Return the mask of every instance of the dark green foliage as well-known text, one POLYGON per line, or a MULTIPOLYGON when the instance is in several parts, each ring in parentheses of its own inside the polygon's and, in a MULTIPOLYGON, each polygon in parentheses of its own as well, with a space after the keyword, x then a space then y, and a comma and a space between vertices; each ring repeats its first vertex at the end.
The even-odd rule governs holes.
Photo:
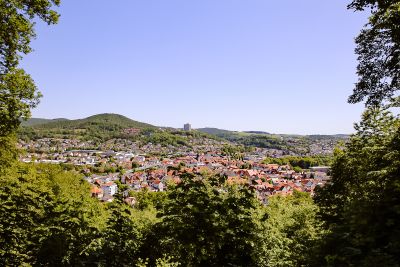
POLYGON ((15 132, 18 128, 21 122, 20 119, 25 119, 30 117, 30 110, 38 105, 40 96, 34 83, 30 76, 20 69, 13 69, 4 74, 0 74, 0 136, 6 136, 15 132))
POLYGON ((101 266, 133 266, 138 259, 138 254, 141 247, 142 247, 144 230, 141 226, 138 220, 134 217, 132 208, 131 208, 120 200, 116 199, 111 205, 110 210, 110 216, 107 222, 107 227, 103 233, 102 231, 101 238, 97 241, 99 241, 100 246, 93 251, 96 256, 91 255, 91 261, 96 263, 101 266))
POLYGON ((385 106, 388 101, 393 105, 398 105, 398 92, 400 85, 400 1, 354 0, 348 7, 357 11, 370 10, 371 15, 367 24, 356 39, 356 51, 359 63, 357 69, 359 79, 353 92, 349 99, 351 103, 361 102, 366 98, 366 104, 369 108, 364 112, 362 120, 356 127, 357 132, 343 150, 338 149, 335 153, 332 169, 332 180, 330 184, 317 192, 316 200, 320 208, 320 216, 325 222, 329 234, 321 248, 318 266, 324 265, 331 266, 400 266, 400 160, 400 121, 385 106))
POLYGON ((323 230, 321 226, 321 221, 316 218, 318 207, 314 204, 312 199, 308 193, 294 192, 293 196, 275 196, 270 198, 268 206, 265 208, 268 218, 263 224, 263 238, 257 246, 258 260, 258 266, 307 266, 314 265, 312 261, 319 245, 324 234, 323 230))
POLYGON ((31 118, 25 121, 22 121, 21 124, 23 126, 32 126, 44 124, 59 121, 65 121, 69 119, 60 118, 58 119, 49 119, 35 118, 31 118))
POLYGON ((332 182, 317 193, 316 200, 321 209, 321 217, 325 220, 328 230, 332 232, 328 237, 321 253, 326 260, 325 264, 332 266, 400 266, 400 260, 400 172, 400 121, 392 116, 388 111, 377 108, 368 110, 364 113, 362 122, 357 125, 357 132, 343 151, 338 150, 335 154, 335 159, 332 168, 332 182))
POLYGON ((18 153, 19 152, 16 147, 16 137, 13 133, 9 135, 4 137, 0 135, 0 174, 4 172, 17 161, 18 153))
POLYGON ((133 168, 131 169, 135 169, 141 166, 140 165, 138 162, 134 161, 132 161, 131 167, 133 168))
POLYGON ((75 174, 66 172, 55 166, 41 165, 36 167, 23 164, 8 169, 0 178, 0 235, 0 266, 31 264, 35 265, 66 266, 78 264, 83 257, 86 247, 91 243, 93 238, 104 225, 105 213, 99 202, 90 197, 88 184, 75 174))
POLYGON ((162 221, 155 225, 154 230, 156 243, 153 248, 157 255, 165 253, 172 256, 184 266, 252 266, 256 263, 253 257, 255 249, 254 245, 258 237, 257 217, 260 206, 252 191, 244 187, 217 187, 218 182, 215 178, 207 179, 200 177, 194 177, 189 175, 168 194, 168 201, 160 217, 162 221))
POLYGON ((357 46, 355 51, 358 56, 358 62, 357 72, 359 79, 355 87, 353 94, 349 97, 349 102, 354 103, 361 102, 366 98, 366 105, 377 105, 390 99, 400 88, 400 1, 396 0, 354 0, 348 7, 357 11, 370 10, 372 14, 368 22, 356 39, 357 46))
POLYGON ((302 157, 294 156, 284 156, 286 157, 276 158, 266 158, 263 162, 267 164, 291 165, 293 167, 298 167, 302 169, 309 169, 310 167, 319 166, 329 166, 332 162, 332 158, 327 156, 302 157))
POLYGON ((120 138, 135 139, 138 137, 125 134, 122 130, 129 128, 141 129, 142 134, 149 134, 155 131, 155 127, 151 125, 135 121, 118 114, 99 114, 84 119, 72 120, 53 120, 50 122, 43 124, 37 124, 30 127, 22 127, 19 132, 19 137, 26 140, 29 140, 47 137, 54 138, 78 138, 88 140, 92 140, 100 142, 103 142, 113 138, 120 138))
POLYGON ((19 0, 11 1, 1 0, 0 3, 0 136, 6 136, 15 132, 20 124, 21 119, 26 119, 30 117, 30 110, 37 105, 40 96, 34 83, 30 76, 23 70, 17 68, 22 54, 27 54, 31 51, 30 42, 35 36, 33 19, 39 19, 44 21, 49 24, 57 23, 58 15, 52 8, 58 5, 60 1, 56 0, 41 0, 25 1, 19 0))
POLYGON ((29 183, 25 182, 30 175, 29 169, 20 169, 11 173, 10 170, 1 177, 0 204, 0 265, 5 266, 18 266, 28 262, 32 262, 40 249, 39 238, 41 234, 40 224, 45 217, 45 210, 52 207, 48 200, 52 197, 50 192, 45 189, 41 181, 35 180, 29 183))
POLYGON ((37 125, 33 128, 40 129, 65 129, 70 130, 81 129, 85 129, 90 128, 90 126, 97 127, 101 130, 110 130, 130 128, 136 128, 141 129, 150 128, 154 128, 154 126, 147 124, 135 121, 121 115, 115 114, 99 114, 84 119, 72 120, 58 120, 43 124, 37 125))
POLYGON ((156 210, 161 211, 164 207, 167 200, 167 193, 165 192, 153 192, 146 189, 144 189, 140 191, 130 191, 129 194, 130 196, 134 197, 136 201, 135 208, 139 210, 145 210, 153 208, 158 209, 156 210))

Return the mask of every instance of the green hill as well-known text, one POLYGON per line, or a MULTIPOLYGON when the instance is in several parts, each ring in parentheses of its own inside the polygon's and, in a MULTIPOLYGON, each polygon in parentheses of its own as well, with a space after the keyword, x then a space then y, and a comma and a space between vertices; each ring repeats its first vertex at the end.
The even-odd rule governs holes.
POLYGON ((265 133, 257 132, 239 132, 219 129, 217 128, 199 128, 198 131, 213 135, 231 142, 237 143, 246 146, 253 146, 265 148, 271 148, 285 150, 288 148, 286 143, 282 141, 278 135, 273 135, 265 133))
POLYGON ((127 135, 123 133, 123 130, 129 128, 135 128, 144 131, 158 128, 156 126, 132 120, 124 116, 116 114, 98 114, 87 118, 74 120, 59 119, 53 120, 34 119, 25 123, 25 126, 21 127, 19 134, 21 139, 33 139, 46 137, 59 138, 77 138, 81 139, 102 141, 114 138, 127 137, 127 135))
POLYGON ((209 134, 219 136, 227 134, 233 134, 237 132, 226 130, 215 128, 199 128, 195 130, 209 134))
POLYGON ((252 134, 256 134, 269 135, 270 133, 263 131, 243 131, 246 133, 252 134))
POLYGON ((307 154, 312 144, 316 144, 321 147, 334 146, 339 141, 345 141, 348 139, 348 135, 295 135, 275 134, 259 131, 251 131, 241 132, 224 130, 216 128, 199 128, 198 131, 213 135, 228 141, 246 146, 274 149, 285 151, 285 153, 293 152, 297 154, 307 154))
POLYGON ((68 119, 63 118, 53 119, 35 118, 32 118, 26 121, 22 121, 21 124, 23 126, 33 126, 50 123, 53 122, 63 121, 67 121, 68 119))
POLYGON ((286 135, 270 134, 259 131, 240 132, 234 131, 224 130, 216 128, 200 128, 195 131, 187 132, 171 128, 161 128, 145 123, 139 122, 117 114, 98 114, 87 118, 74 120, 60 119, 49 120, 47 119, 31 119, 24 123, 19 132, 19 137, 24 140, 32 140, 45 138, 79 139, 89 141, 93 141, 97 144, 101 144, 105 141, 115 138, 121 138, 148 143, 177 146, 182 145, 188 145, 188 141, 194 139, 213 139, 223 141, 227 141, 241 145, 252 147, 267 148, 281 150, 287 153, 306 154, 310 149, 311 144, 316 144, 321 147, 332 146, 340 140, 346 140, 346 135, 311 135, 307 136, 295 135, 286 135), (140 130, 124 131, 129 128, 139 129, 140 130))
POLYGON ((128 128, 136 128, 140 129, 149 128, 155 128, 155 126, 148 124, 132 120, 124 116, 117 114, 113 114, 105 113, 91 116, 83 119, 71 120, 61 120, 48 122, 44 124, 35 125, 32 127, 39 129, 87 129, 96 126, 106 129, 111 128, 119 128, 123 129, 128 128))

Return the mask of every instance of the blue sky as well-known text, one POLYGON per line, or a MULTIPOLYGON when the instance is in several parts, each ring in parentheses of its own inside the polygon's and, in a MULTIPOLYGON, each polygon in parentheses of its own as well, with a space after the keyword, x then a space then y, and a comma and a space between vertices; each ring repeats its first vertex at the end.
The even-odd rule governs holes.
POLYGON ((37 25, 37 38, 32 44, 35 51, 24 58, 23 65, 33 77, 44 96, 38 108, 33 111, 33 117, 56 118, 81 118, 100 113, 118 113, 137 120, 163 126, 181 127, 188 121, 196 128, 208 126, 234 130, 262 130, 274 133, 321 134, 350 133, 353 129, 353 123, 359 120, 364 105, 351 105, 346 102, 357 79, 355 72, 354 38, 366 21, 367 15, 346 10, 347 1, 296 0, 192 0, 120 0, 116 1, 74 0, 64 0, 60 9, 61 16, 59 24, 51 27, 41 23, 37 25))

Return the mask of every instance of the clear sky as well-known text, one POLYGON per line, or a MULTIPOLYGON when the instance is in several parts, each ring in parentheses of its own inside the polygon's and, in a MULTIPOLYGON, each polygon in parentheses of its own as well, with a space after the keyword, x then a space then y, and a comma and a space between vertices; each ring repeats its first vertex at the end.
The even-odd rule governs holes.
POLYGON ((38 38, 33 42, 34 52, 24 58, 23 65, 33 77, 44 96, 39 107, 33 111, 33 117, 52 118, 81 118, 100 113, 118 113, 133 119, 161 126, 182 127, 184 123, 190 122, 194 128, 211 127, 235 130, 260 130, 276 133, 321 134, 350 133, 353 129, 353 123, 359 120, 364 105, 349 105, 347 100, 357 79, 355 72, 354 38, 366 21, 367 15, 346 10, 346 5, 350 0, 323 1, 319 0, 121 0, 110 1, 100 0, 64 0, 60 9, 61 16, 59 24, 51 27, 41 23, 37 25, 38 38))

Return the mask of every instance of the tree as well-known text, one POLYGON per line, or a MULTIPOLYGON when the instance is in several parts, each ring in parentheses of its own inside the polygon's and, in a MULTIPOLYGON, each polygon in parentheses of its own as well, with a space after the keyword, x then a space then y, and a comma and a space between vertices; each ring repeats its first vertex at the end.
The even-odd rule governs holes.
POLYGON ((400 198, 400 120, 387 110, 383 108, 370 108, 364 112, 362 121, 356 125, 357 132, 343 150, 336 150, 332 169, 332 179, 330 183, 317 192, 316 200, 321 210, 320 216, 323 218, 330 233, 327 237, 321 253, 326 256, 320 261, 329 266, 400 266, 400 198))
POLYGON ((294 168, 293 166, 293 170, 297 173, 299 173, 303 172, 303 169, 301 167, 295 166, 294 168))
POLYGON ((15 132, 19 127, 21 119, 26 119, 30 117, 30 109, 36 107, 39 101, 40 96, 34 83, 30 76, 25 73, 22 69, 13 69, 8 72, 0 76, 0 104, 2 108, 0 110, 0 136, 6 136, 15 132))
POLYGON ((15 0, 11 1, 5 0, 0 0, 0 162, 2 167, 7 167, 12 161, 16 159, 17 152, 15 148, 15 133, 21 121, 30 117, 30 110, 38 104, 41 95, 38 91, 31 77, 23 70, 18 68, 18 64, 22 54, 27 54, 31 51, 30 42, 35 37, 34 24, 34 19, 40 19, 49 24, 53 24, 57 22, 59 16, 52 8, 59 5, 60 0, 15 0))
POLYGON ((31 77, 22 70, 17 68, 22 54, 27 54, 32 51, 30 44, 31 40, 35 37, 34 24, 33 20, 38 18, 49 24, 53 24, 57 22, 59 16, 52 8, 59 5, 60 0, 38 0, 28 1, 22 0, 10 1, 2 0, 0 3, 0 105, 0 136, 5 136, 17 129, 21 119, 27 119, 30 115, 30 109, 36 106, 40 97, 36 87, 31 77))
POLYGON ((257 245, 258 261, 258 266, 308 266, 312 265, 312 259, 324 234, 322 227, 322 222, 315 217, 318 209, 309 194, 295 191, 292 196, 274 196, 269 198, 269 202, 265 209, 268 219, 262 223, 262 233, 263 237, 257 245))
POLYGON ((391 99, 400 88, 400 0, 353 0, 348 8, 358 11, 362 11, 366 9, 370 9, 372 13, 369 20, 356 39, 357 46, 355 51, 358 56, 358 62, 357 72, 359 79, 355 86, 353 93, 349 98, 349 103, 355 103, 363 101, 366 97, 366 105, 377 105, 383 102, 391 99))
MULTIPOLYGON (((96 266, 147 266, 146 261, 141 259, 147 259, 148 252, 145 245, 146 239, 155 223, 159 221, 156 216, 157 210, 151 205, 142 209, 130 206, 124 202, 122 194, 117 194, 116 199, 107 207, 110 214, 107 221, 106 227, 94 241, 91 247, 86 251, 88 252, 85 264, 92 264, 96 266)), ((169 266, 170 258, 159 259, 161 266, 169 266), (163 262, 168 265, 162 265, 163 262)), ((172 264, 171 266, 177 266, 172 264)))
POLYGON ((17 159, 19 151, 16 148, 16 136, 17 135, 14 134, 7 136, 0 136, 0 174, 4 173, 14 164, 16 159, 17 159))
POLYGON ((52 8, 60 4, 60 0, 34 0, 30 1, 22 0, 16 0, 12 1, 2 0, 0 4, 0 71, 1 75, 9 72, 17 67, 22 54, 27 54, 31 52, 30 42, 35 37, 34 24, 33 19, 38 18, 49 24, 57 23, 59 16, 52 8))
POLYGON ((38 245, 40 233, 39 227, 41 222, 45 216, 45 210, 52 207, 48 200, 52 198, 51 192, 47 189, 42 181, 34 179, 28 182, 28 178, 33 172, 29 169, 21 168, 9 169, 0 178, 0 265, 5 266, 20 266, 24 263, 31 262, 35 259, 34 255, 40 250, 38 245))
POLYGON ((184 266, 251 266, 255 264, 254 254, 256 241, 258 237, 258 217, 261 205, 255 196, 253 191, 245 187, 231 186, 222 186, 216 177, 208 179, 198 176, 184 175, 181 183, 171 190, 168 196, 168 201, 160 215, 161 221, 154 226, 154 240, 152 260, 163 254, 171 255, 184 266))
POLYGON ((89 185, 80 177, 70 172, 65 172, 59 166, 18 164, 12 168, 7 169, 7 172, 0 176, 0 266, 12 266, 35 265, 54 266, 77 265, 84 257, 87 246, 91 244, 93 238, 105 225, 106 214, 100 203, 96 199, 92 199, 89 194, 89 185))
POLYGON ((136 161, 132 161, 131 165, 132 169, 135 169, 140 167, 140 164, 136 161))
POLYGON ((103 233, 100 241, 101 245, 100 252, 98 252, 98 257, 96 261, 101 263, 102 266, 133 266, 133 264, 138 258, 138 252, 142 245, 143 239, 142 233, 139 226, 135 221, 132 215, 132 209, 121 200, 117 198, 111 207, 111 214, 107 222, 107 227, 103 233))
POLYGON ((86 257, 86 252, 87 248, 106 225, 107 214, 102 204, 90 196, 90 185, 79 175, 75 173, 63 171, 59 166, 44 165, 40 165, 35 167, 38 174, 38 179, 46 181, 47 186, 54 195, 54 200, 51 202, 54 207, 46 211, 45 218, 45 225, 49 230, 46 235, 41 237, 41 246, 37 257, 38 264, 50 266, 65 266, 78 265, 83 262, 86 257))
POLYGON ((134 197, 136 201, 135 205, 135 209, 140 210, 145 210, 149 209, 154 208, 160 211, 162 210, 166 203, 167 196, 167 192, 153 192, 146 188, 144 188, 139 191, 129 191, 129 196, 134 197))

